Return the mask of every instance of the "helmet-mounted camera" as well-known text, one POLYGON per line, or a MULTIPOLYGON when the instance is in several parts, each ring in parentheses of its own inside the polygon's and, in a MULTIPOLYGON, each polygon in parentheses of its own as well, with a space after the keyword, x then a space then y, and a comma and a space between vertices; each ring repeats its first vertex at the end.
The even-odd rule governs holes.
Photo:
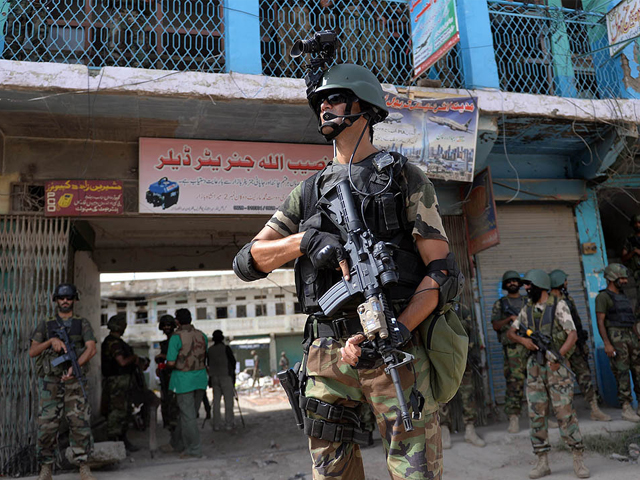
POLYGON ((311 55, 310 62, 307 66, 307 72, 305 76, 305 80, 307 87, 307 97, 321 84, 322 77, 327 68, 327 63, 331 62, 335 56, 338 42, 336 33, 330 29, 325 31, 315 32, 310 38, 303 40, 297 40, 293 45, 290 53, 292 58, 297 58, 305 54, 311 55))

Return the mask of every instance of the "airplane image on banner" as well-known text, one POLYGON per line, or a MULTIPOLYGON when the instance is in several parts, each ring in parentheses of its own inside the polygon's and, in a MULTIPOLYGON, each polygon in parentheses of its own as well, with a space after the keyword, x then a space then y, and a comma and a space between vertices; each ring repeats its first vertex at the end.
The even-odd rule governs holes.
POLYGON ((455 131, 469 132, 469 126, 472 120, 471 118, 464 124, 459 123, 454 120, 448 118, 444 118, 433 116, 428 116, 427 119, 432 122, 437 124, 446 126, 455 131))
POLYGON ((391 112, 383 122, 388 124, 395 123, 401 123, 402 118, 405 116, 400 113, 394 112, 391 112))

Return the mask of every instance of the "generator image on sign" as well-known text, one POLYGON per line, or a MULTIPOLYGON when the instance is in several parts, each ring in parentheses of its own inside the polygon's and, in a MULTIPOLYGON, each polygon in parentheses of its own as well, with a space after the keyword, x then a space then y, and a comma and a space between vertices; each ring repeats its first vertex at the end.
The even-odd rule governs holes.
POLYGON ((162 206, 163 210, 170 207, 178 202, 179 196, 179 187, 178 183, 170 180, 166 177, 162 177, 159 181, 151 184, 146 194, 146 198, 147 202, 152 204, 154 207, 158 207, 162 206))

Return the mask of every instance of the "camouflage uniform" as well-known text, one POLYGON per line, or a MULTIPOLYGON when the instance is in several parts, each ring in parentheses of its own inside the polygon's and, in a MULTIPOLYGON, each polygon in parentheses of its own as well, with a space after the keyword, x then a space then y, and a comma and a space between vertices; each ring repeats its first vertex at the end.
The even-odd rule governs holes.
MULTIPOLYGON (((79 463, 86 462, 93 449, 93 440, 91 432, 91 411, 89 402, 84 398, 79 381, 75 378, 62 383, 61 378, 67 371, 70 366, 64 363, 56 367, 52 367, 50 362, 59 355, 51 348, 49 348, 35 358, 36 372, 39 377, 39 398, 37 444, 37 453, 38 461, 41 465, 54 463, 60 419, 65 415, 70 431, 70 442, 75 459, 79 463)), ((70 338, 75 343, 78 359, 84 351, 86 342, 96 340, 91 326, 87 320, 74 315, 70 321, 63 322, 68 329, 70 338)), ((56 321, 57 317, 53 316, 39 323, 30 339, 41 344, 50 338, 47 326, 47 322, 56 321)))
MULTIPOLYGON (((412 365, 398 369, 405 395, 408 399, 415 381, 426 400, 420 420, 414 420, 414 430, 406 433, 402 425, 396 393, 389 376, 384 373, 384 366, 374 369, 355 369, 342 361, 340 349, 345 346, 345 339, 312 336, 306 363, 307 382, 304 396, 328 403, 358 409, 361 403, 368 403, 374 412, 387 457, 387 465, 392 479, 440 479, 442 474, 442 447, 437 405, 430 390, 430 363, 419 335, 415 329, 411 342, 402 348, 416 357, 412 365)), ((412 226, 412 233, 426 239, 447 240, 439 213, 434 187, 420 168, 408 162, 401 171, 400 183, 405 185, 404 200, 406 219, 412 226)), ((309 437, 309 447, 313 463, 314 479, 342 478, 352 480, 364 479, 364 473, 360 448, 357 444, 349 442, 335 442, 309 437)), ((298 232, 303 209, 301 183, 291 193, 266 225, 285 237, 298 232)), ((320 195, 345 177, 348 166, 332 161, 323 172, 319 183, 320 195)), ((371 157, 352 165, 352 174, 358 188, 362 189, 360 168, 371 168, 371 157)), ((313 326, 315 321, 312 315, 307 324, 313 326)), ((315 414, 308 411, 309 417, 316 418, 315 414)))
MULTIPOLYGON (((503 347, 504 363, 503 370, 506 381, 505 402, 505 413, 508 415, 520 415, 522 403, 524 398, 524 389, 528 351, 525 347, 508 339, 506 333, 510 327, 506 324, 498 333, 498 337, 501 342, 503 347)), ((501 298, 494 303, 491 318, 492 322, 502 320, 510 315, 504 311, 501 298)), ((504 297, 514 310, 519 311, 526 302, 525 296, 515 299, 504 297)))
POLYGON ((116 361, 117 356, 127 358, 134 354, 131 347, 119 337, 110 334, 103 340, 101 353, 103 381, 103 395, 107 400, 107 434, 109 438, 122 439, 127 430, 132 410, 131 394, 132 390, 132 381, 135 365, 131 364, 122 368, 116 361))
MULTIPOLYGON (((559 425, 561 437, 567 446, 572 450, 582 451, 584 448, 575 410, 572 403, 573 397, 573 380, 567 368, 561 365, 554 373, 546 361, 543 366, 538 363, 535 355, 529 355, 527 362, 527 398, 530 422, 530 437, 535 454, 540 454, 550 451, 548 435, 549 400, 550 400, 559 425)), ((521 324, 535 331, 539 330, 552 337, 554 346, 558 351, 564 343, 568 334, 576 329, 566 302, 550 295, 543 307, 538 304, 533 306, 529 300, 511 326, 517 330, 521 324), (555 304, 555 314, 548 324, 544 324, 544 315, 552 313, 555 304), (532 319, 529 313, 530 308, 532 319)), ((573 347, 564 357, 569 358, 573 351, 573 347)))

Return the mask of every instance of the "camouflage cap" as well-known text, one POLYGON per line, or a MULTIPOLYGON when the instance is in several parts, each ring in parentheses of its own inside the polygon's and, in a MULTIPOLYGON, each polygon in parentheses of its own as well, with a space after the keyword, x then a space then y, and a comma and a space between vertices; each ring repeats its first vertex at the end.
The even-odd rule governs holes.
POLYGON ((604 278, 610 281, 614 281, 620 278, 625 278, 629 277, 627 268, 623 265, 618 263, 610 263, 604 270, 604 278))
POLYGON ((550 279, 547 273, 540 269, 531 269, 524 275, 523 280, 525 282, 529 282, 533 285, 539 288, 546 290, 550 290, 550 279))
POLYGON ((126 328, 127 324, 126 315, 123 313, 119 313, 109 318, 107 323, 107 327, 110 331, 123 332, 126 328))
POLYGON ((562 269, 557 269, 552 271, 549 275, 551 288, 559 288, 563 286, 568 276, 562 269))
POLYGON ((513 270, 509 270, 504 273, 502 277, 502 281, 503 283, 508 280, 513 279, 521 280, 520 276, 518 272, 513 270))

